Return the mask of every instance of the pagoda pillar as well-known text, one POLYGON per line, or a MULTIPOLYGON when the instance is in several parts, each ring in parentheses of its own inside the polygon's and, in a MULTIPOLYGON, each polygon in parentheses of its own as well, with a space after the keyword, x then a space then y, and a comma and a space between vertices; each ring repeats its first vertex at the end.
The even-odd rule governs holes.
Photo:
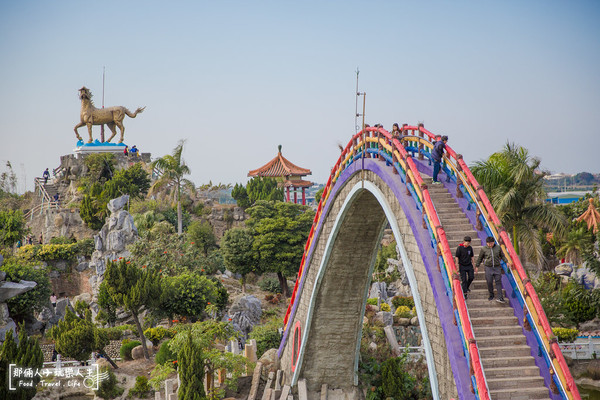
POLYGON ((295 187, 293 187, 294 191, 294 204, 297 204, 297 188, 295 187))
POLYGON ((290 186, 286 187, 286 202, 290 202, 290 187, 288 187, 290 186))
POLYGON ((305 187, 302 187, 302 205, 306 205, 305 189, 305 187))

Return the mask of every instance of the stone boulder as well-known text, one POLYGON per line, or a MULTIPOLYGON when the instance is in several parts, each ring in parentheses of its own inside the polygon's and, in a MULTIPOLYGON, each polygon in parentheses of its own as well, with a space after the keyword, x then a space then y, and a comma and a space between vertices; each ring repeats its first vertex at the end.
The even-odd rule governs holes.
POLYGON ((230 318, 235 330, 243 334, 244 338, 247 338, 247 336, 254 326, 259 325, 262 313, 261 301, 256 297, 252 295, 243 295, 234 299, 232 306, 222 320, 226 321, 230 318))
POLYGON ((555 267, 554 272, 558 275, 566 276, 570 276, 573 271, 573 264, 571 263, 563 263, 555 267))
POLYGON ((279 360, 277 356, 277 349, 272 348, 266 351, 260 358, 258 362, 262 363, 263 367, 261 373, 261 374, 266 381, 270 372, 276 373, 279 368, 279 360))
MULTIPOLYGON (((133 360, 143 359, 144 357, 143 350, 143 346, 142 345, 138 345, 132 349, 131 355, 133 360)), ((150 356, 152 356, 153 352, 153 345, 151 341, 147 340, 146 341, 146 346, 148 350, 150 356)))
POLYGON ((374 323, 378 323, 382 324, 383 327, 393 325, 393 313, 384 311, 380 311, 375 314, 374 319, 374 323))
POLYGON ((20 282, 12 282, 4 281, 0 282, 0 303, 5 301, 20 294, 24 293, 34 288, 38 284, 33 281, 25 281, 21 280, 20 282))
POLYGON ((381 302, 387 302, 388 297, 387 292, 387 284, 384 282, 373 282, 369 293, 369 298, 377 298, 381 299, 381 302))

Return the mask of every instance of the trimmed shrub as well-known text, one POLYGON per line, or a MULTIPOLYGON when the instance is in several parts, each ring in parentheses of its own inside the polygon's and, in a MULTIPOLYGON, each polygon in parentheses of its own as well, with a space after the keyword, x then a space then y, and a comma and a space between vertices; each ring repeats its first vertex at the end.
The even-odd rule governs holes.
POLYGON ((148 382, 148 378, 145 376, 137 376, 135 386, 129 390, 129 394, 141 398, 146 398, 152 390, 148 382))
POLYGON ((385 303, 381 303, 380 308, 381 311, 390 312, 391 310, 391 308, 389 304, 385 303))
POLYGON ((134 340, 125 339, 124 341, 123 339, 122 345, 120 349, 120 355, 123 360, 132 360, 132 356, 131 353, 133 349, 134 348, 142 344, 141 343, 140 341, 134 340))
POLYGON ((259 286, 261 290, 266 291, 273 293, 281 293, 281 288, 278 279, 271 277, 264 277, 258 282, 258 286, 259 286))
POLYGON ((410 308, 407 306, 398 306, 394 315, 397 317, 402 318, 410 318, 412 317, 412 313, 410 308))
POLYGON ((405 296, 394 296, 392 299, 392 304, 396 309, 402 306, 406 306, 410 309, 414 307, 415 306, 413 298, 409 296, 403 297, 405 296))
POLYGON ((377 298, 368 298, 367 301, 367 305, 372 305, 377 306, 378 300, 377 298))
POLYGON ((111 368, 105 366, 100 369, 100 374, 108 372, 108 379, 102 380, 99 384, 99 389, 95 392, 97 396, 105 400, 112 399, 121 395, 125 390, 117 385, 117 379, 113 372, 111 368))
POLYGON ((261 325, 255 326, 249 335, 249 339, 255 339, 257 343, 257 357, 259 358, 268 350, 272 348, 278 348, 281 341, 281 337, 279 333, 279 328, 283 326, 282 319, 280 318, 274 318, 261 325))
POLYGON ((572 329, 556 327, 557 328, 552 328, 553 334, 557 336, 559 342, 564 342, 571 343, 575 341, 578 335, 579 331, 576 329, 572 329))
POLYGON ((165 340, 161 345, 155 357, 156 364, 161 365, 165 364, 170 365, 177 359, 177 354, 171 350, 168 344, 171 340, 165 340))
POLYGON ((161 326, 158 326, 153 328, 149 328, 144 331, 144 336, 151 341, 154 345, 158 345, 158 344, 164 337, 171 338, 175 335, 175 331, 161 326))

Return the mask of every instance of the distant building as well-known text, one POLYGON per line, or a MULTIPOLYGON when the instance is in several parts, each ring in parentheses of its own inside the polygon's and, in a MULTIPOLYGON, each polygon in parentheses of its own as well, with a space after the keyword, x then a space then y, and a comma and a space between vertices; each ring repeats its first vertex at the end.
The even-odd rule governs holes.
POLYGON ((280 187, 283 187, 285 191, 285 201, 291 202, 291 193, 293 193, 293 202, 298 203, 297 191, 300 189, 302 194, 301 201, 301 205, 306 205, 306 189, 311 187, 313 183, 302 179, 302 177, 313 174, 309 169, 300 167, 292 163, 284 157, 281 152, 281 144, 278 147, 278 154, 271 161, 259 168, 248 172, 248 177, 269 177, 277 179, 280 187))
POLYGON ((593 195, 593 191, 567 191, 563 192, 551 192, 547 193, 546 202, 554 204, 558 204, 560 205, 565 204, 569 204, 577 201, 582 198, 587 194, 593 195))

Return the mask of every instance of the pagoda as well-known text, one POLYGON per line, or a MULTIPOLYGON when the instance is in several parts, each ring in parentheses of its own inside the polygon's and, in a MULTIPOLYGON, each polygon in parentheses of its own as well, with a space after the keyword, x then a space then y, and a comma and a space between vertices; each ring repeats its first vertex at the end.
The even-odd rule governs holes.
POLYGON ((259 168, 248 172, 248 177, 269 177, 274 178, 279 181, 279 186, 284 188, 286 194, 285 198, 288 203, 290 199, 291 192, 293 192, 293 202, 297 204, 297 190, 301 188, 302 196, 302 205, 306 205, 306 199, 305 190, 314 184, 301 178, 312 173, 309 169, 300 167, 292 163, 284 157, 281 152, 282 145, 278 145, 278 154, 271 161, 259 168))

